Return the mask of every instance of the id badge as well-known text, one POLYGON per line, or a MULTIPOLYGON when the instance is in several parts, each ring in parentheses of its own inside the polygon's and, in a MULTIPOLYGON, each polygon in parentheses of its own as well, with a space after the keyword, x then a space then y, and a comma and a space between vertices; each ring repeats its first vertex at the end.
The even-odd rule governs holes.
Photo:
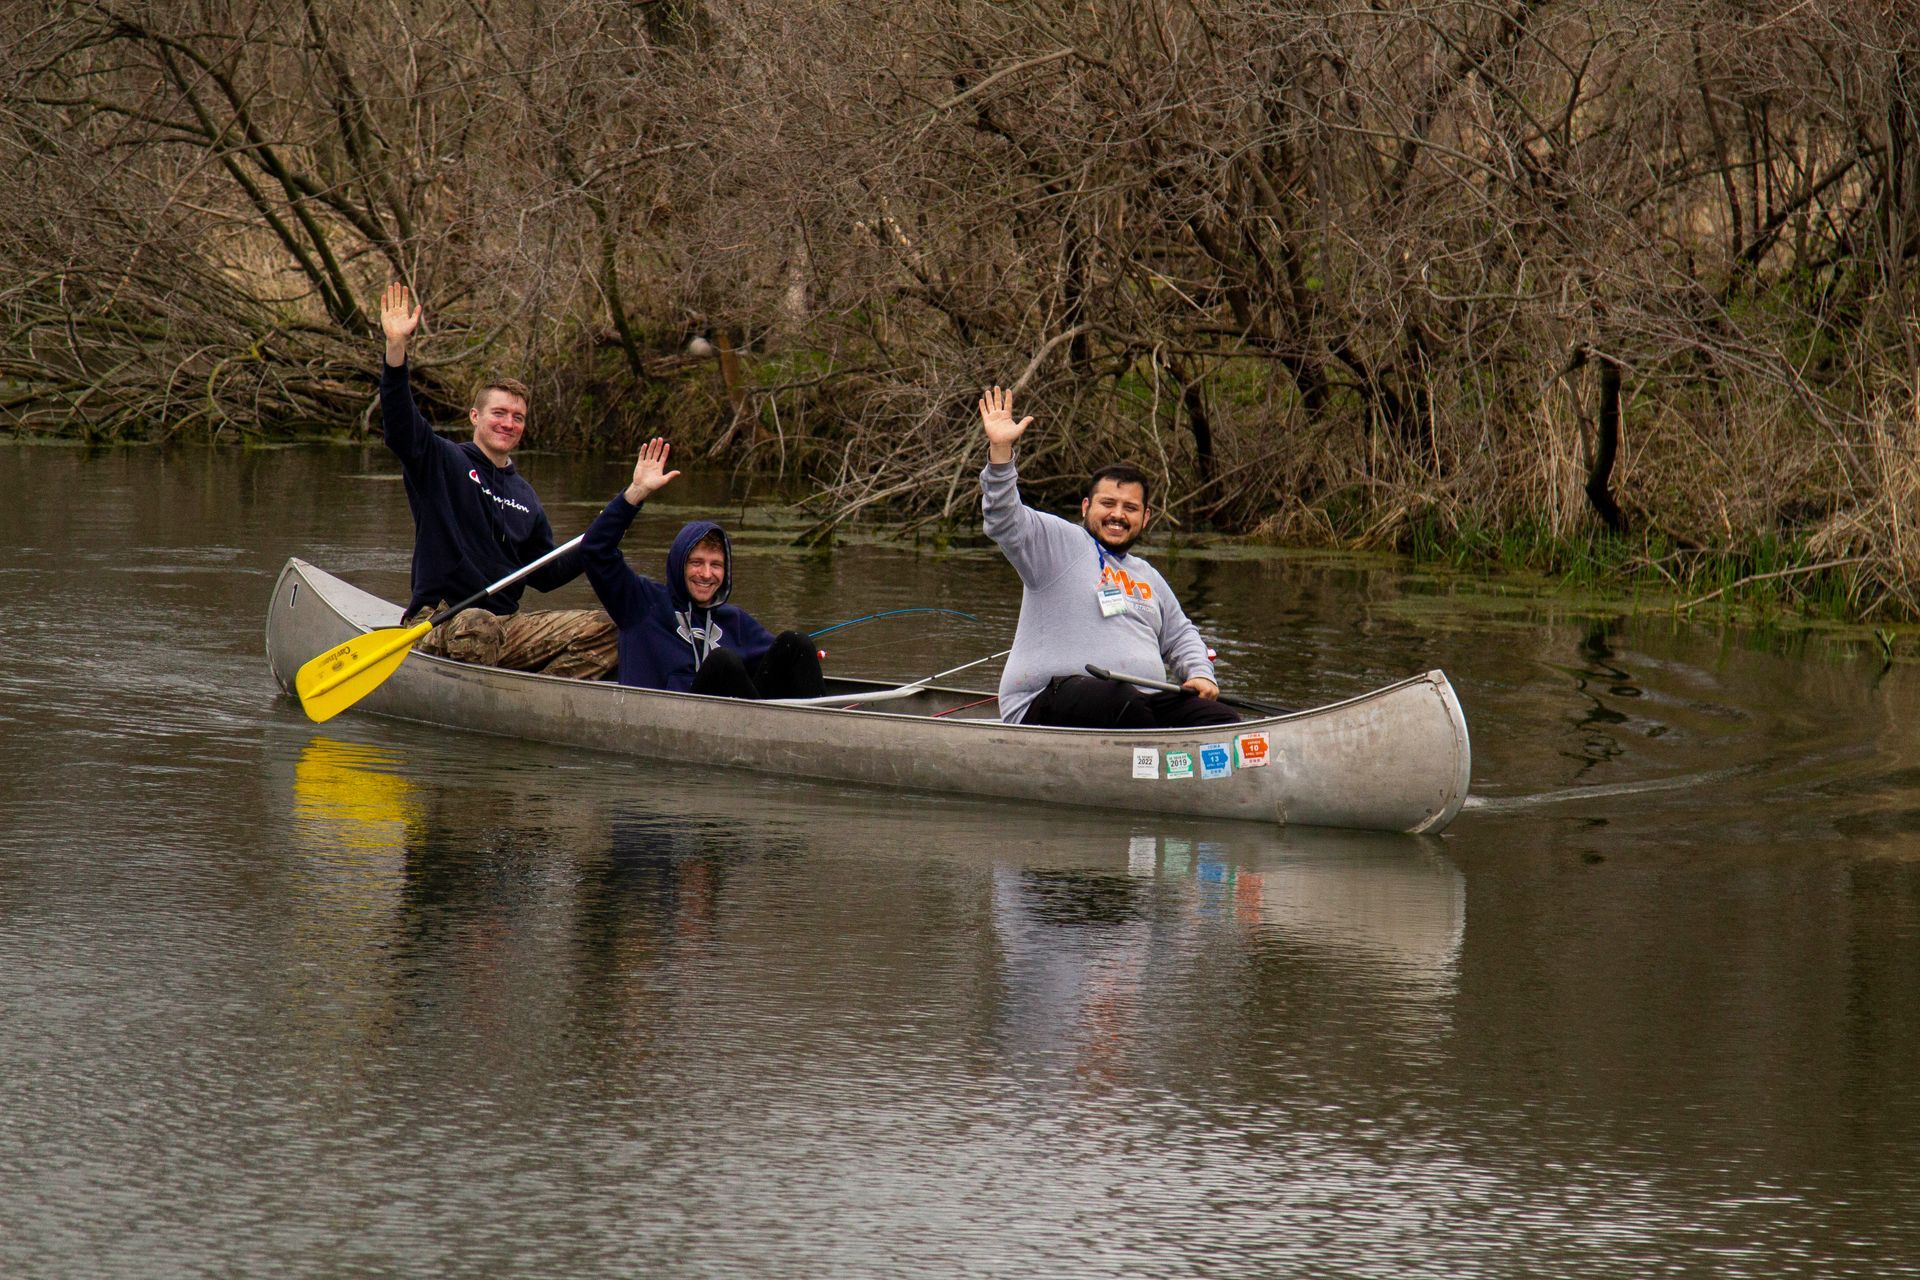
POLYGON ((1104 584, 1097 589, 1097 596, 1101 612, 1103 617, 1114 617, 1125 613, 1127 609, 1127 601, 1124 591, 1116 585, 1104 584))

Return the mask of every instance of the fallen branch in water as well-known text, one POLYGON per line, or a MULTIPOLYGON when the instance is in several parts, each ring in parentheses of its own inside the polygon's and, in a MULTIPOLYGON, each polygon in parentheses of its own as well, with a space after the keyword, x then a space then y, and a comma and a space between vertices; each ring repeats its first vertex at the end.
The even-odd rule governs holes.
POLYGON ((1675 606, 1675 612, 1687 610, 1711 600, 1731 590, 1760 581, 1816 572, 1827 569, 1865 563, 1874 558, 1870 556, 1853 556, 1746 576, 1713 591, 1675 606))

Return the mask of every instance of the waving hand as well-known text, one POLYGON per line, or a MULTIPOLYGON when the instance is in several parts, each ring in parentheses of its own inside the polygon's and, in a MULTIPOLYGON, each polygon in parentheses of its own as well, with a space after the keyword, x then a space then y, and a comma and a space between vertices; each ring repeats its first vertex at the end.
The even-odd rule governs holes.
POLYGON ((991 462, 1004 463, 1012 460, 1014 444, 1032 422, 1032 416, 1015 421, 1013 417, 1013 394, 996 386, 986 391, 979 403, 983 429, 989 444, 989 458, 991 462))
POLYGON ((649 496, 680 475, 679 470, 667 471, 666 464, 670 451, 670 445, 664 438, 655 437, 643 445, 639 452, 632 481, 623 494, 628 504, 637 506, 649 496))
POLYGON ((422 307, 413 304, 407 285, 394 281, 387 286, 381 300, 381 324, 387 346, 387 363, 396 367, 405 362, 408 341, 419 325, 422 315, 422 307))

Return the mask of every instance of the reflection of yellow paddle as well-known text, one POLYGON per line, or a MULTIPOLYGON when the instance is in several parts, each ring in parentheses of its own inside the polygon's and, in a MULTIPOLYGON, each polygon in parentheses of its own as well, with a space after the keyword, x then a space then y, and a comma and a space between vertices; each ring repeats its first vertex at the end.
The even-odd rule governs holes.
POLYGON ((401 837, 420 807, 415 786, 397 772, 405 764, 401 754, 381 748, 338 742, 317 735, 307 744, 295 766, 293 785, 295 815, 334 836, 327 847, 371 854, 400 850, 401 837))
POLYGON ((326 999, 288 999, 275 1006, 290 1021, 298 1042, 323 1045, 327 1063, 356 1068, 379 1055, 388 1044, 407 991, 389 981, 390 948, 404 940, 410 849, 424 837, 428 796, 401 774, 408 761, 400 751, 333 740, 315 731, 294 765, 291 796, 293 820, 282 879, 276 881, 276 907, 285 913, 283 936, 275 940, 298 965, 292 972, 327 974, 326 999))
POLYGON ((462 601, 446 607, 428 619, 411 626, 378 629, 364 633, 306 662, 295 675, 294 688, 306 713, 314 722, 324 722, 351 706, 380 685, 399 667, 413 647, 433 628, 498 591, 518 581, 578 546, 583 534, 558 547, 462 601))

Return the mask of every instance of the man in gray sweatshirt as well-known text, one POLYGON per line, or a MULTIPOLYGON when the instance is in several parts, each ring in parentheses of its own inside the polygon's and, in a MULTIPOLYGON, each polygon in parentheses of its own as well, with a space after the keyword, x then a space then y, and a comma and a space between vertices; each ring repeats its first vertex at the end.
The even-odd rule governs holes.
POLYGON ((1013 419, 1012 394, 995 387, 986 392, 979 405, 990 456, 981 478, 985 529, 1017 571, 1025 588, 1015 640, 999 686, 999 709, 1004 722, 1072 727, 1157 728, 1236 723, 1239 715, 1217 701, 1219 692, 1205 644, 1157 570, 1130 551, 1150 519, 1147 478, 1131 466, 1108 466, 1091 477, 1079 525, 1023 505, 1018 488, 1013 446, 1033 418, 1013 419), (1156 692, 1083 674, 1088 663, 1125 674, 1162 678, 1169 668, 1184 687, 1177 692, 1156 692))

